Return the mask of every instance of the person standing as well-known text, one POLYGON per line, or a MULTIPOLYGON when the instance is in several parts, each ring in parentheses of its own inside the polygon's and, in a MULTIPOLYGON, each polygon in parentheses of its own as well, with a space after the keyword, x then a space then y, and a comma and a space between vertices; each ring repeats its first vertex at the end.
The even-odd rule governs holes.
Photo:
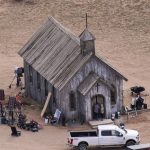
POLYGON ((17 75, 17 81, 16 86, 19 87, 21 83, 21 77, 18 77, 17 75))
POLYGON ((100 112, 100 106, 97 102, 94 106, 94 117, 97 121, 98 120, 100 112))
POLYGON ((21 93, 20 91, 16 96, 16 107, 18 110, 18 112, 21 112, 22 100, 21 102, 22 98, 21 93))
POLYGON ((131 103, 131 109, 134 110, 136 109, 136 105, 137 95, 136 94, 132 92, 131 95, 132 96, 131 103))
POLYGON ((101 120, 105 119, 104 118, 104 106, 105 105, 101 104, 101 109, 100 110, 101 116, 101 120))

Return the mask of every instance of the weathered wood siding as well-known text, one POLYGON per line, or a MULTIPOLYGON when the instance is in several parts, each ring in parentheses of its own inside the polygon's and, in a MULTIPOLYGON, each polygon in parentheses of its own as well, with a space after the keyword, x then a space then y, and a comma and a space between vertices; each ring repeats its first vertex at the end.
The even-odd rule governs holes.
MULTIPOLYGON (((44 103, 45 99, 46 101, 45 90, 45 77, 44 79, 41 75, 40 78, 40 89, 38 89, 37 82, 37 72, 32 68, 33 76, 33 80, 32 84, 30 81, 29 68, 29 64, 24 61, 24 68, 25 86, 26 96, 30 96, 34 99, 41 103, 44 103)), ((51 92, 52 92, 52 86, 48 81, 48 91, 51 92)))
POLYGON ((86 111, 86 119, 91 119, 91 111, 88 110, 91 108, 91 101, 90 99, 96 94, 101 94, 105 97, 106 101, 106 109, 107 118, 110 118, 111 113, 112 113, 120 109, 122 105, 122 94, 123 86, 122 88, 123 83, 123 79, 112 69, 110 67, 94 56, 93 57, 88 63, 84 65, 84 67, 79 70, 71 80, 64 88, 61 92, 60 99, 60 103, 63 110, 67 118, 71 118, 73 117, 78 118, 81 112, 78 111, 82 109, 81 108, 86 111), (80 84, 88 75, 91 71, 95 72, 97 74, 105 80, 116 87, 117 94, 116 99, 116 104, 112 106, 111 107, 110 100, 110 91, 106 85, 102 85, 99 89, 99 90, 97 93, 95 87, 93 87, 89 93, 84 98, 79 94, 78 93, 77 89, 80 84), (72 91, 74 91, 76 95, 77 104, 77 108, 76 111, 70 111, 69 108, 69 93, 72 91), (85 102, 80 102, 82 101, 87 101, 85 102), (82 105, 84 106, 79 106, 82 105))

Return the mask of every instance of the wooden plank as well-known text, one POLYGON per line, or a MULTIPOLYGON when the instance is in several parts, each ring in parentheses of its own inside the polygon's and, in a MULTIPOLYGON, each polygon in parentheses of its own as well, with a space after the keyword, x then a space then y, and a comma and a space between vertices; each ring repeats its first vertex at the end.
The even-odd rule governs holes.
POLYGON ((56 35, 59 34, 59 38, 57 40, 55 36, 54 36, 50 39, 49 39, 48 43, 44 43, 46 44, 46 48, 43 44, 43 47, 45 47, 44 51, 36 63, 33 64, 33 66, 35 66, 37 70, 43 74, 44 73, 42 73, 45 68, 47 71, 46 67, 47 67, 49 63, 51 63, 54 58, 52 57, 54 52, 55 54, 56 52, 56 50, 55 49, 59 46, 57 45, 60 45, 55 43, 59 43, 60 39, 63 39, 63 34, 60 35, 61 32, 59 31, 58 30, 56 34, 55 32, 56 35), (38 62, 38 66, 37 64, 38 62))
POLYGON ((23 56, 24 59, 29 59, 31 56, 32 58, 32 56, 35 52, 38 44, 39 46, 42 42, 43 36, 45 38, 47 34, 49 34, 48 30, 49 32, 49 30, 53 30, 54 27, 53 26, 49 26, 45 29, 44 29, 42 33, 38 35, 39 36, 35 39, 34 40, 27 48, 27 49, 23 56))
POLYGON ((60 23, 52 17, 49 17, 49 21, 50 20, 59 28, 66 34, 74 41, 78 44, 80 44, 80 40, 79 37, 75 36, 75 34, 73 33, 68 29, 61 25, 63 24, 60 23))
POLYGON ((24 46, 18 53, 18 54, 22 56, 27 49, 28 51, 27 47, 38 37, 38 35, 42 33, 43 31, 47 26, 48 24, 49 26, 50 22, 49 20, 45 20, 47 21, 35 32, 29 40, 24 46))
POLYGON ((25 88, 25 95, 28 96, 30 95, 30 84, 29 86, 30 82, 30 78, 29 71, 29 66, 27 62, 25 60, 24 62, 24 74, 25 88))
POLYGON ((97 126, 102 125, 114 124, 112 123, 114 122, 110 119, 105 119, 101 121, 97 120, 99 121, 89 121, 89 125, 93 128, 97 128, 97 126))
MULTIPOLYGON (((80 53, 75 53, 74 48, 77 46, 72 44, 71 43, 72 43, 71 41, 70 45, 72 45, 72 46, 70 49, 68 44, 67 48, 66 46, 66 51, 63 51, 63 50, 59 53, 60 54, 56 56, 57 58, 53 64, 54 64, 51 69, 53 70, 50 70, 52 74, 51 75, 49 79, 50 80, 57 79, 55 78, 61 74, 58 74, 58 72, 62 73, 60 71, 61 69, 65 70, 68 65, 72 62, 71 59, 72 61, 71 57, 74 57, 72 58, 77 57, 75 56, 79 54, 80 53), (71 54, 73 53, 74 55, 71 54), (69 61, 66 61, 67 60, 69 61)), ((77 51, 79 51, 78 48, 77 51)), ((49 76, 49 73, 48 74, 49 76)))
POLYGON ((66 49, 68 44, 70 43, 70 41, 69 43, 70 39, 66 39, 66 43, 65 41, 62 46, 58 44, 57 48, 53 54, 49 59, 48 65, 46 64, 45 63, 46 67, 45 69, 44 67, 44 75, 49 81, 54 75, 55 77, 54 73, 59 66, 60 68, 60 64, 65 60, 64 57, 67 56, 68 52, 68 51, 63 50, 66 49), (60 59, 58 58, 61 57, 60 59))
MULTIPOLYGON (((34 63, 34 66, 38 66, 35 68, 38 69, 42 67, 43 66, 45 66, 45 62, 46 64, 48 60, 48 63, 51 59, 51 55, 55 52, 54 47, 58 45, 55 43, 60 41, 60 39, 63 39, 63 34, 60 33, 60 31, 57 31, 57 34, 59 34, 59 36, 57 40, 56 41, 56 37, 55 39, 56 34, 55 32, 55 36, 54 36, 50 38, 46 41, 45 42, 43 45, 42 49, 43 49, 41 54, 40 55, 40 56, 37 61, 37 62, 34 63)), ((38 71, 42 72, 40 71, 44 69, 42 69, 38 71)))
POLYGON ((50 91, 45 102, 44 106, 40 115, 42 118, 48 106, 50 100, 51 94, 51 93, 50 91))
MULTIPOLYGON (((58 39, 56 40, 54 44, 55 44, 52 48, 52 49, 51 53, 47 54, 46 58, 44 60, 43 58, 42 64, 43 64, 41 69, 40 67, 40 71, 42 74, 46 74, 44 75, 45 77, 48 73, 48 76, 50 76, 52 75, 50 74, 54 72, 52 71, 56 69, 56 65, 58 64, 54 63, 57 61, 62 62, 62 57, 59 61, 58 58, 61 52, 62 54, 63 50, 63 47, 66 47, 66 44, 69 43, 70 39, 68 39, 64 38, 64 35, 58 42, 58 39), (63 40, 65 39, 65 41, 63 40), (57 45, 56 43, 57 41, 57 45), (62 43, 63 41, 63 45, 62 43), (50 70, 51 72, 49 72, 50 70)), ((64 52, 65 54, 65 51, 64 52)))
POLYGON ((39 59, 36 59, 41 56, 41 52, 42 54, 44 50, 45 52, 45 46, 47 46, 48 42, 49 44, 50 38, 46 38, 50 35, 53 35, 52 32, 52 31, 56 29, 54 28, 50 28, 45 32, 46 33, 42 35, 44 36, 40 36, 42 37, 37 41, 36 42, 35 44, 26 56, 26 57, 24 56, 25 59, 27 59, 27 61, 31 64, 32 64, 39 59), (51 31, 51 34, 50 33, 51 31))
POLYGON ((60 67, 58 67, 56 71, 57 71, 57 74, 55 74, 55 78, 53 78, 51 79, 51 83, 56 84, 58 81, 59 83, 59 81, 61 78, 63 74, 67 67, 68 68, 70 64, 70 62, 72 62, 77 58, 80 53, 78 49, 80 48, 76 47, 73 52, 74 53, 69 54, 72 55, 65 58, 65 60, 61 63, 60 67))
POLYGON ((56 28, 54 26, 50 26, 52 27, 47 28, 43 33, 37 40, 36 38, 33 46, 32 44, 32 48, 31 46, 30 50, 27 51, 23 56, 23 58, 27 60, 29 64, 30 62, 30 65, 32 61, 38 56, 42 49, 44 42, 45 44, 47 39, 46 37, 50 35, 53 36, 54 34, 55 32, 56 34, 56 28))
POLYGON ((92 55, 93 54, 91 54, 87 55, 85 58, 84 56, 82 60, 81 57, 78 61, 78 59, 73 62, 72 65, 69 66, 66 70, 62 77, 61 81, 60 82, 56 84, 57 88, 59 88, 61 90, 71 79, 75 74, 76 73, 77 73, 80 68, 89 60, 92 55))

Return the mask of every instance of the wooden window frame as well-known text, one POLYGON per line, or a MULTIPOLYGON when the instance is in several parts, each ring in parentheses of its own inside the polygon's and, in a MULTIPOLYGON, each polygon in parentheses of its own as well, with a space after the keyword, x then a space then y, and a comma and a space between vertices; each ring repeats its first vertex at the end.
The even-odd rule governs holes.
POLYGON ((33 84, 33 69, 29 64, 29 82, 33 84))
POLYGON ((37 89, 40 90, 41 90, 41 84, 40 75, 37 71, 37 89))
POLYGON ((76 111, 76 99, 75 92, 71 91, 69 94, 69 105, 70 111, 76 111))
POLYGON ((45 96, 48 96, 48 82, 45 78, 44 82, 45 90, 45 96))
POLYGON ((118 94, 116 93, 116 87, 114 85, 111 85, 112 88, 110 92, 111 105, 113 106, 114 105, 116 104, 116 95, 118 94), (113 89, 113 90, 112 89, 113 89))

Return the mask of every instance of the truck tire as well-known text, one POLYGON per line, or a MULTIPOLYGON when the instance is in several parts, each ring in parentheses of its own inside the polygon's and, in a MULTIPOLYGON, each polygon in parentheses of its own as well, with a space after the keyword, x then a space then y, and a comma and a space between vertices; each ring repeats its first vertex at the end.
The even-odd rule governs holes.
POLYGON ((78 149, 81 150, 87 150, 88 148, 88 144, 86 143, 81 143, 78 145, 78 149))
POLYGON ((135 141, 131 140, 129 140, 128 142, 127 140, 126 147, 128 146, 135 145, 135 141))

